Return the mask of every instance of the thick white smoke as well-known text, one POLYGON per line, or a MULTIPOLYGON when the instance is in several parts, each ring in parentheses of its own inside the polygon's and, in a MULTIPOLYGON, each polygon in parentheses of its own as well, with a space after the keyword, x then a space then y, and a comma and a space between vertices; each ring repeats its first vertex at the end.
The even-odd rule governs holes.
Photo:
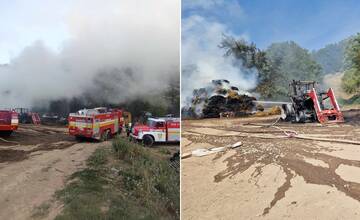
POLYGON ((46 100, 79 95, 86 90, 90 90, 94 85, 94 80, 99 74, 107 71, 112 72, 116 69, 120 80, 109 82, 113 88, 115 82, 122 92, 115 101, 121 102, 135 96, 140 96, 164 89, 169 79, 179 72, 179 39, 180 19, 179 0, 170 1, 166 0, 111 0, 106 2, 98 0, 76 0, 69 4, 68 9, 64 15, 64 19, 70 38, 63 43, 58 51, 52 51, 40 40, 25 48, 19 56, 14 57, 8 65, 0 67, 0 107, 12 108, 20 106, 25 107, 31 107, 34 102, 41 100, 46 100), (128 71, 124 69, 131 69, 131 75, 128 71))
MULTIPOLYGON (((204 87, 212 80, 217 79, 227 79, 235 86, 244 91, 252 89, 256 86, 258 74, 256 69, 247 69, 243 68, 239 60, 235 60, 231 57, 225 57, 224 55, 225 51, 218 47, 225 35, 232 36, 237 39, 244 38, 242 39, 248 40, 247 34, 237 35, 231 32, 225 24, 217 21, 213 17, 209 18, 194 14, 187 17, 182 20, 182 93, 182 106, 186 106, 191 99, 193 89, 204 87)), ((205 2, 198 1, 195 5, 189 3, 188 7, 197 6, 203 9, 211 8, 213 4, 205 4, 205 2)), ((225 4, 225 2, 219 1, 213 3, 217 5, 225 4)), ((225 5, 224 8, 229 8, 229 5, 225 5)), ((237 4, 233 7, 240 8, 237 4)))

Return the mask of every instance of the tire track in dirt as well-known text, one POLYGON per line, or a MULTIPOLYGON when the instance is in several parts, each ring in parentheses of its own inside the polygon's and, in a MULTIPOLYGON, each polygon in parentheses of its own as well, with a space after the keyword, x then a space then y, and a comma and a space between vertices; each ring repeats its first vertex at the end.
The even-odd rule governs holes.
MULTIPOLYGON (((312 142, 305 143, 293 140, 286 139, 273 141, 265 143, 264 140, 257 139, 247 140, 245 137, 242 148, 237 149, 235 154, 223 160, 226 164, 226 169, 214 176, 214 182, 218 183, 227 178, 231 178, 236 175, 243 173, 255 165, 255 170, 251 177, 255 179, 261 176, 262 171, 265 166, 272 164, 278 166, 282 169, 286 176, 284 183, 279 187, 275 193, 273 198, 268 207, 263 210, 263 215, 267 215, 280 199, 285 198, 285 194, 291 187, 291 180, 298 175, 304 178, 306 183, 331 186, 344 193, 348 196, 360 202, 360 183, 347 181, 341 178, 335 171, 341 164, 356 167, 360 167, 360 161, 340 158, 319 152, 319 147, 312 142), (305 161, 305 158, 321 161, 329 166, 327 167, 317 166, 305 161)), ((228 144, 235 142, 232 137, 225 137, 221 138, 210 135, 203 134, 199 135, 193 135, 188 133, 184 136, 193 143, 228 144)), ((214 161, 222 159, 224 152, 217 154, 213 159, 214 161)), ((327 151, 332 151, 332 149, 321 149, 327 151)))
POLYGON ((61 204, 54 200, 53 196, 55 192, 63 187, 67 178, 76 171, 85 167, 87 158, 94 152, 96 148, 110 145, 110 142, 104 142, 100 143, 72 143, 67 145, 63 145, 55 147, 50 150, 45 146, 39 146, 37 149, 43 153, 35 156, 31 155, 30 159, 26 159, 11 163, 0 163, 0 219, 30 219, 35 209, 45 203, 49 205, 48 210, 49 213, 46 219, 54 219, 61 210, 61 204))
POLYGON ((77 143, 74 141, 72 142, 60 142, 48 144, 41 144, 34 148, 30 150, 26 150, 8 149, 0 149, 0 163, 6 162, 10 162, 19 161, 26 159, 31 155, 29 154, 39 151, 48 151, 58 149, 65 149, 77 143))

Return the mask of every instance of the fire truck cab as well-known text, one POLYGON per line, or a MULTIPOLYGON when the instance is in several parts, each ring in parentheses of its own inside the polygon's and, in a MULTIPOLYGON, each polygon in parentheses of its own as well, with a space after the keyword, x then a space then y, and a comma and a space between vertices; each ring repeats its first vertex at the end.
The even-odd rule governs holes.
POLYGON ((76 113, 71 113, 68 118, 69 124, 69 134, 79 138, 85 137, 94 139, 104 141, 110 138, 114 135, 121 132, 124 122, 122 114, 123 110, 116 109, 108 110, 107 108, 99 107, 101 108, 87 109, 80 110, 76 113))
POLYGON ((142 141, 145 146, 152 146, 156 142, 180 142, 180 118, 173 118, 167 117, 165 118, 148 118, 146 124, 137 124, 134 126, 130 135, 132 140, 142 141))
POLYGON ((13 131, 16 130, 17 130, 19 121, 18 117, 18 113, 14 112, 16 111, 8 110, 0 110, 0 134, 4 135, 5 136, 10 136, 13 131))

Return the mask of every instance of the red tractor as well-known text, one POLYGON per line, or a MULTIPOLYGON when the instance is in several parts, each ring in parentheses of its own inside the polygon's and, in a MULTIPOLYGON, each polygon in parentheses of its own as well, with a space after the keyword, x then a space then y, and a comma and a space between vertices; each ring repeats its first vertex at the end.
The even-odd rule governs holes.
POLYGON ((334 94, 332 88, 330 88, 324 92, 317 93, 315 89, 316 81, 297 81, 293 80, 289 85, 290 89, 290 95, 291 103, 282 105, 282 118, 289 121, 300 122, 313 121, 311 122, 317 121, 321 123, 334 122, 345 122, 334 94))

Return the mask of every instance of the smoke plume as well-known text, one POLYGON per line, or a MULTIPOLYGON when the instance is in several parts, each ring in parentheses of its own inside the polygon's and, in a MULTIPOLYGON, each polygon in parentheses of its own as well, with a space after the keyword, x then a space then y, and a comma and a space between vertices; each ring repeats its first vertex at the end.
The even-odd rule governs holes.
MULTIPOLYGON (((239 17, 242 12, 239 5, 231 1, 227 2, 223 1, 215 1, 209 4, 203 1, 194 1, 197 2, 183 6, 191 11, 195 7, 199 8, 182 20, 182 96, 182 106, 187 106, 191 101, 192 93, 194 89, 204 87, 212 80, 217 79, 225 79, 229 81, 240 90, 245 91, 252 89, 257 85, 257 69, 248 69, 244 68, 241 62, 231 57, 224 57, 225 51, 218 47, 225 35, 232 36, 237 39, 242 38, 248 40, 248 36, 245 34, 238 35, 230 31, 226 24, 216 20, 216 18, 209 16, 205 16, 195 12, 206 10, 214 6, 226 9, 227 8, 239 9, 236 16, 239 17)), ((232 12, 235 16, 236 13, 233 9, 232 12)))
POLYGON ((0 66, 0 107, 4 108, 23 107, 33 107, 34 103, 48 100, 78 96, 86 92, 93 92, 100 96, 106 94, 111 102, 123 102, 127 100, 162 91, 168 86, 168 81, 179 75, 179 1, 156 0, 152 1, 142 0, 113 0, 107 1, 93 0, 89 1, 78 0, 71 4, 64 14, 65 22, 70 38, 65 40, 58 51, 54 51, 48 48, 42 40, 37 41, 27 47, 17 56, 12 58, 9 64, 0 66), (99 88, 105 88, 99 92, 99 88))

